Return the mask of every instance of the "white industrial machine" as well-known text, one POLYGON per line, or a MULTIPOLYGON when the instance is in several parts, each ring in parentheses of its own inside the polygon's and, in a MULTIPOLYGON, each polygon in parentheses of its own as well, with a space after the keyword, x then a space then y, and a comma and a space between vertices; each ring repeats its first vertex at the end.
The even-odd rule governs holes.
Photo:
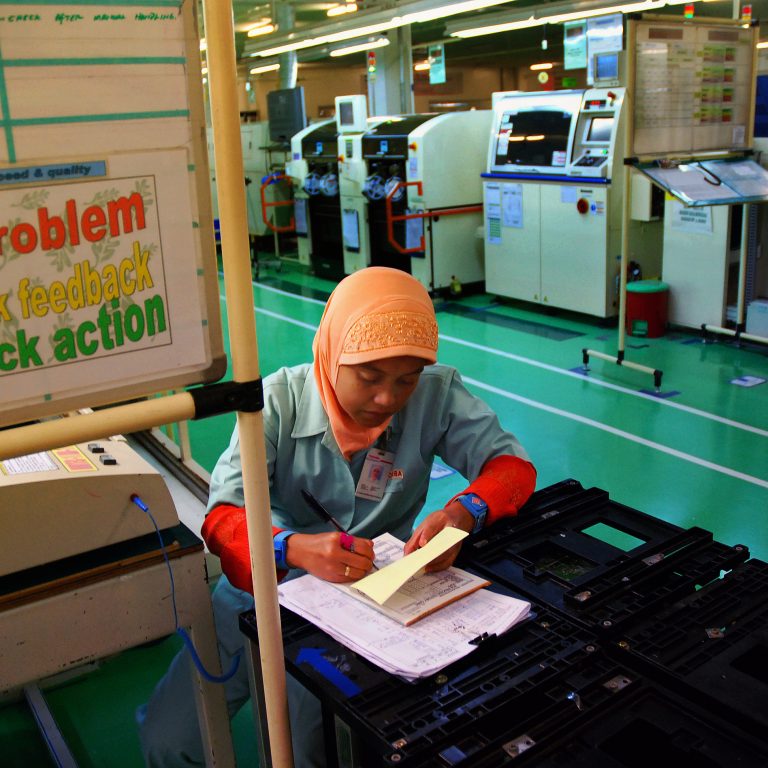
POLYGON ((480 179, 492 113, 487 110, 440 114, 417 114, 383 118, 364 133, 340 134, 341 176, 345 266, 347 272, 368 265, 390 266, 412 273, 430 292, 448 288, 456 281, 463 283, 483 283, 482 242, 475 235, 482 221, 481 206, 482 187, 480 179))
POLYGON ((3 534, 0 538, 0 576, 20 571, 147 535, 156 535, 150 518, 130 500, 136 493, 148 507, 161 530, 179 525, 179 521, 171 495, 161 475, 123 440, 116 438, 91 442, 0 461, 0 508, 3 512, 3 534))
POLYGON ((340 205, 343 264, 344 274, 350 274, 371 264, 370 253, 370 237, 368 225, 368 200, 362 192, 368 174, 367 165, 362 152, 362 136, 370 129, 390 118, 385 116, 367 117, 367 100, 365 95, 336 96, 335 102, 338 143, 340 205))
MULTIPOLYGON (((271 236, 273 231, 267 222, 277 227, 287 227, 290 223, 289 207, 273 207, 264 215, 262 201, 262 180, 269 174, 285 166, 285 152, 274 148, 269 139, 269 123, 265 121, 243 123, 240 127, 246 190, 246 200, 249 234, 252 238, 257 237, 271 236)), ((266 198, 272 202, 290 200, 290 186, 286 183, 277 183, 269 186, 266 198)))
MULTIPOLYGON (((618 309, 618 277, 622 240, 624 88, 600 87, 583 90, 493 94, 493 119, 484 182, 485 278, 488 293, 602 317, 616 316, 618 309)), ((633 180, 629 262, 638 264, 643 277, 659 276, 662 237, 661 210, 662 198, 644 178, 633 180)))
POLYGON ((339 281, 345 275, 344 270, 340 223, 337 132, 335 119, 312 124, 291 137, 291 158, 286 165, 286 174, 292 179, 294 186, 294 212, 299 262, 311 266, 317 276, 339 281))

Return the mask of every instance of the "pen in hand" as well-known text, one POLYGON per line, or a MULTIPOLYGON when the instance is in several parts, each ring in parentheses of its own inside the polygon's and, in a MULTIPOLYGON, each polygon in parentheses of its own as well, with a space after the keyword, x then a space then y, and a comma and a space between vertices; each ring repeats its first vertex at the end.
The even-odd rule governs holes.
MULTIPOLYGON (((307 489, 301 489, 302 496, 309 506, 315 512, 324 520, 332 524, 339 532, 347 534, 347 532, 344 528, 330 513, 307 489)), ((371 567, 375 570, 379 569, 373 562, 371 567)))

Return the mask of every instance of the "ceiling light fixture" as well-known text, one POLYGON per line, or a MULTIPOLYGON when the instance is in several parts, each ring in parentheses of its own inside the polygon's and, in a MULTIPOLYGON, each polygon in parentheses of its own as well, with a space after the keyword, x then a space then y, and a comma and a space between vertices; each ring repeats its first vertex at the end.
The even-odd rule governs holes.
POLYGON ((335 6, 327 10, 326 13, 328 17, 333 17, 355 12, 359 9, 355 2, 348 2, 350 3, 340 4, 335 6))
POLYGON ((281 65, 278 63, 269 64, 249 69, 249 74, 255 75, 262 74, 267 72, 279 70, 281 65))
POLYGON ((470 26, 462 26, 458 23, 453 24, 451 29, 446 30, 451 37, 469 38, 534 27, 549 24, 561 23, 566 21, 577 20, 613 13, 632 13, 653 10, 666 6, 683 4, 691 0, 639 0, 638 2, 592 8, 579 11, 539 16, 531 15, 508 21, 499 21, 499 23, 470 26))
POLYGON ((353 28, 340 29, 343 20, 315 28, 313 37, 300 37, 296 32, 288 33, 282 37, 280 44, 264 49, 246 48, 246 53, 251 56, 267 57, 289 52, 381 33, 393 29, 414 23, 424 22, 507 3, 512 0, 462 0, 436 8, 432 7, 433 0, 418 0, 398 7, 402 15, 391 17, 391 11, 378 11, 361 14, 356 20, 372 22, 353 28))
POLYGON ((425 60, 414 65, 414 71, 429 71, 431 66, 429 61, 425 60))
POLYGON ((533 71, 537 71, 546 70, 552 69, 554 65, 550 62, 545 63, 541 63, 535 64, 530 65, 529 69, 533 71))
POLYGON ((331 50, 329 54, 332 57, 338 57, 387 46, 391 43, 387 38, 379 38, 372 41, 360 44, 353 45, 331 50))
POLYGON ((255 37, 270 34, 276 31, 277 27, 271 22, 262 22, 248 29, 247 34, 248 37, 255 37))

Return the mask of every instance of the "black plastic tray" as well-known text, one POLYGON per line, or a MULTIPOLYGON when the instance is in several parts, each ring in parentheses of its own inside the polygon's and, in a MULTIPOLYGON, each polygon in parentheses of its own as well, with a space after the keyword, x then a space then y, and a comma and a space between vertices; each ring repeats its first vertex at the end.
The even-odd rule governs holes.
POLYGON ((670 686, 696 696, 709 708, 768 739, 768 563, 753 558, 724 576, 672 605, 628 632, 616 646, 620 657, 670 686))
POLYGON ((613 501, 600 489, 585 489, 576 481, 568 480, 536 493, 515 518, 506 518, 465 542, 459 565, 473 569, 492 580, 564 613, 593 631, 615 634, 626 626, 691 592, 749 557, 748 548, 742 545, 729 546, 713 541, 712 533, 696 527, 685 529, 613 501))
MULTIPOLYGON (((593 634, 546 607, 533 605, 533 615, 502 636, 486 639, 470 655, 429 677, 411 683, 387 673, 331 638, 316 626, 282 608, 283 638, 287 670, 327 705, 351 729, 365 766, 420 766, 432 756, 452 747, 458 740, 477 738, 477 749, 511 722, 517 722, 532 712, 560 706, 568 710, 575 707, 566 697, 576 683, 572 679, 600 653, 593 634), (552 690, 559 691, 554 700, 552 690)), ((241 628, 255 642, 256 638, 254 613, 241 615, 241 628)))

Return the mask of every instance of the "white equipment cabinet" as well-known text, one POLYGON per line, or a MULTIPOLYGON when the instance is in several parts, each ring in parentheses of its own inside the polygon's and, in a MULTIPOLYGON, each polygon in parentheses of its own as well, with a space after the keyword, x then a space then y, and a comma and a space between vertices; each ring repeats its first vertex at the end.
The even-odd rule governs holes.
POLYGON ((339 219, 339 192, 336 124, 334 120, 323 120, 307 127, 291 138, 291 158, 286 165, 286 175, 292 179, 294 191, 294 215, 296 227, 298 259, 301 264, 312 265, 317 276, 339 279, 343 277, 339 219))
POLYGON ((726 319, 730 273, 734 272, 731 288, 735 305, 740 251, 740 217, 727 205, 686 208, 677 200, 667 200, 665 204, 663 280, 671 286, 669 305, 669 320, 672 324, 699 329, 702 324, 722 326, 726 319))
POLYGON ((484 275, 482 243, 476 234, 481 222, 482 185, 481 178, 492 112, 485 110, 439 114, 404 115, 385 119, 358 139, 354 136, 348 141, 341 137, 345 158, 342 174, 342 210, 350 211, 348 225, 352 230, 354 211, 359 213, 360 266, 375 265, 397 267, 413 275, 431 292, 449 288, 454 278, 463 283, 482 283, 484 275), (398 216, 428 212, 433 215, 420 219, 394 221, 392 229, 396 247, 390 241, 385 198, 398 182, 419 182, 398 189, 391 196, 392 214, 398 216), (476 207, 474 211, 456 213, 455 208, 476 207), (352 193, 345 199, 345 179, 352 193), (367 250, 368 260, 362 261, 367 250))
MULTIPOLYGON (((494 119, 484 180, 484 209, 486 291, 497 295, 601 317, 615 316, 618 311, 618 282, 621 241, 623 158, 623 87, 554 92, 494 94, 494 119)), ((645 278, 659 274, 661 253, 661 222, 648 212, 645 221, 631 221, 629 259, 640 264, 645 278)), ((652 194, 650 182, 643 181, 633 187, 633 197, 652 194)))

